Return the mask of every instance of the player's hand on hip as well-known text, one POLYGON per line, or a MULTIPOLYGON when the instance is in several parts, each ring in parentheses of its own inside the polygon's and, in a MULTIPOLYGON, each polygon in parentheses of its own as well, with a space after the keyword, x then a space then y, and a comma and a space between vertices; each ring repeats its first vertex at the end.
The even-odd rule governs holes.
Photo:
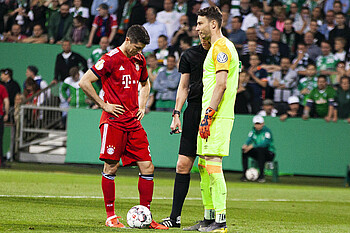
POLYGON ((125 111, 123 106, 122 105, 112 104, 111 104, 107 101, 103 107, 103 110, 117 117, 119 117, 119 115, 122 115, 125 111))
POLYGON ((212 122, 213 118, 214 115, 216 111, 213 108, 209 107, 206 110, 205 115, 201 122, 199 127, 199 131, 201 138, 206 139, 210 136, 210 126, 212 122))
POLYGON ((138 121, 142 120, 145 114, 145 109, 139 109, 136 115, 138 120, 140 120, 138 121))
POLYGON ((171 125, 170 124, 171 131, 175 133, 176 134, 180 133, 182 132, 181 123, 180 119, 178 115, 174 115, 171 125))

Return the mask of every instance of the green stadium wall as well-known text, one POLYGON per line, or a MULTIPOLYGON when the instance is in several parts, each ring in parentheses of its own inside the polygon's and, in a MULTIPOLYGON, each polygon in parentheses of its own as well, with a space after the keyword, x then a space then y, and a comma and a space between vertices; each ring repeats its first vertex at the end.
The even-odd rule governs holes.
MULTIPOLYGON (((38 67, 40 76, 49 83, 53 80, 54 76, 54 69, 55 65, 56 57, 58 53, 62 52, 62 49, 60 45, 40 44, 32 44, 10 43, 0 43, 0 49, 1 53, 0 60, 0 69, 9 68, 13 69, 14 73, 13 77, 20 85, 23 89, 23 84, 26 78, 25 74, 27 66, 34 65, 38 67)), ((72 51, 76 52, 80 54, 87 59, 89 58, 92 51, 99 46, 94 46, 90 48, 87 48, 83 45, 72 45, 72 51)))
MULTIPOLYGON (((307 121, 300 119, 289 119, 285 122, 282 122, 277 118, 266 117, 266 124, 272 131, 276 149, 276 159, 279 163, 279 169, 280 173, 289 174, 323 176, 334 176, 341 177, 345 176, 346 165, 350 163, 350 125, 343 121, 335 123, 327 123, 321 119, 311 119, 307 121)), ((101 110, 71 109, 68 115, 68 131, 66 163, 102 164, 98 159, 101 139, 98 127, 101 110)), ((170 135, 171 113, 166 112, 151 112, 144 117, 142 123, 148 135, 153 162, 156 167, 171 168, 175 168, 177 159, 178 150, 180 135, 170 135)), ((224 170, 238 171, 242 171, 240 148, 247 138, 248 133, 252 128, 252 116, 244 115, 238 115, 235 120, 234 127, 231 135, 230 150, 230 156, 224 158, 223 163, 224 170)))

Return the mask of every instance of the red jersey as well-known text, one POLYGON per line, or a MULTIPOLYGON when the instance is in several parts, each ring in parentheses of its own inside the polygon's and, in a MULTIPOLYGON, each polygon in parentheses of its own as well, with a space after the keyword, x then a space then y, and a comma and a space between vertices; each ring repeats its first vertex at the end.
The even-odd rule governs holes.
POLYGON ((95 75, 101 79, 103 89, 105 93, 104 97, 104 101, 113 104, 123 105, 125 112, 117 118, 113 115, 104 111, 103 111, 99 125, 107 123, 119 129, 126 131, 135 131, 142 128, 141 124, 136 115, 139 109, 138 98, 138 86, 139 82, 144 82, 148 80, 148 75, 146 65, 146 61, 143 55, 139 54, 130 58, 124 55, 119 47, 102 56, 100 60, 91 68, 95 75))
POLYGON ((7 98, 8 98, 8 93, 6 87, 0 84, 0 116, 3 116, 4 114, 3 107, 4 99, 7 98))
POLYGON ((98 37, 109 36, 113 28, 118 28, 117 19, 115 15, 108 15, 108 17, 104 18, 98 15, 99 16, 95 16, 92 26, 97 28, 96 35, 98 37))

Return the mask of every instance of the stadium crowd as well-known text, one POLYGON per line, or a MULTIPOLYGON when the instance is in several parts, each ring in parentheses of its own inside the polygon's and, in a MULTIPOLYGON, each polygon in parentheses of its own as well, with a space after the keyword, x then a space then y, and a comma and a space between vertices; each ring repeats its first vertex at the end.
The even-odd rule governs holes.
MULTIPOLYGON (((146 110, 173 111, 175 104, 176 94, 181 75, 177 69, 180 56, 187 49, 200 43, 196 30, 197 11, 201 8, 215 5, 219 6, 223 14, 223 34, 233 42, 239 54, 242 64, 235 109, 237 114, 258 114, 264 116, 279 117, 283 121, 290 117, 301 117, 305 119, 312 117, 323 118, 327 121, 347 120, 350 124, 350 92, 349 88, 350 68, 350 29, 349 0, 206 0, 202 1, 192 0, 162 1, 139 0, 0 0, 0 41, 18 43, 45 43, 62 45, 62 53, 58 54, 56 60, 54 82, 63 82, 61 101, 66 101, 72 107, 91 107, 92 104, 82 100, 83 92, 72 92, 80 87, 77 84, 83 72, 97 62, 101 56, 124 41, 126 29, 135 24, 144 25, 150 35, 151 43, 145 47, 143 52, 147 59, 148 71, 152 87, 146 110), (85 45, 88 49, 94 44, 100 47, 92 50, 91 56, 88 60, 71 50, 71 44, 85 45), (80 96, 80 103, 75 100, 80 96)), ((38 69, 28 63, 27 77, 37 82, 27 80, 24 85, 32 85, 31 91, 40 90, 45 83, 38 80, 38 69)), ((6 74, 12 76, 11 67, 1 70, 1 77, 4 83, 6 74)), ((97 83, 96 90, 101 89, 101 85, 97 83)))

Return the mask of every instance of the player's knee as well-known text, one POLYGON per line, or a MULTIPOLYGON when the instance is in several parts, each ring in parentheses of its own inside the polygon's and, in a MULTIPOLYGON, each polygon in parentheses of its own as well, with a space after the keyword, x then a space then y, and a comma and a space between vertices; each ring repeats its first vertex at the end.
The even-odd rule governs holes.
POLYGON ((176 172, 182 174, 187 174, 191 171, 192 167, 193 164, 191 163, 186 162, 179 160, 178 160, 176 168, 176 172))
POLYGON ((112 162, 113 163, 106 161, 104 165, 103 172, 106 174, 111 175, 115 175, 119 166, 119 162, 116 163, 112 162))
POLYGON ((141 174, 153 174, 154 172, 154 166, 152 162, 151 161, 147 161, 147 162, 141 164, 143 165, 139 166, 141 174))

